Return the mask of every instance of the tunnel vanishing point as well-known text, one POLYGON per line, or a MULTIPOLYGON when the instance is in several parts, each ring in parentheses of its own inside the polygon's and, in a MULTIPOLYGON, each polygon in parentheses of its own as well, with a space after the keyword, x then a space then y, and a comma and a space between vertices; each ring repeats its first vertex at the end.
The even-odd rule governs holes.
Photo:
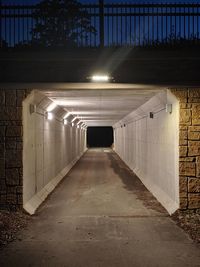
POLYGON ((12 210, 25 209, 28 213, 33 214, 39 206, 84 153, 87 149, 86 138, 87 126, 113 126, 114 140, 113 149, 166 209, 171 214, 178 209, 200 209, 200 96, 198 68, 199 64, 199 55, 190 51, 146 52, 136 51, 123 60, 118 53, 106 50, 94 51, 81 54, 76 54, 48 52, 19 52, 1 53, 0 104, 0 208, 12 210), (111 74, 116 81, 105 83, 91 83, 86 78, 97 70, 104 70, 106 63, 106 58, 112 58, 112 64, 116 66, 111 74), (102 55, 96 59, 97 54, 102 55))

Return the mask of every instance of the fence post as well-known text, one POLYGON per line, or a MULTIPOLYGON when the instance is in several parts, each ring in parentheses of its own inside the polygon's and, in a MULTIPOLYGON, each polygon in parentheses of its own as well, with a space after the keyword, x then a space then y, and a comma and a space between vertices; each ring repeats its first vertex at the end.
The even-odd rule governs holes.
POLYGON ((2 33, 2 16, 1 18, 2 12, 2 1, 0 0, 0 48, 4 47, 3 46, 2 33))
POLYGON ((99 25, 100 41, 100 47, 104 47, 104 0, 99 0, 99 25))

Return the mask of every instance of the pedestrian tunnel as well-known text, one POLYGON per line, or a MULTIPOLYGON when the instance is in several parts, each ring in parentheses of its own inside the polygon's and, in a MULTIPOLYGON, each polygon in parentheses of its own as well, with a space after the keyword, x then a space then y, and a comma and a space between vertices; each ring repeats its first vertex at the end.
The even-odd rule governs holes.
MULTIPOLYGON (((75 84, 38 86, 23 102, 23 207, 28 213, 33 214, 39 206, 60 182, 88 148, 87 134, 92 129, 100 130, 104 127, 112 127, 113 136, 112 148, 140 179, 147 188, 171 214, 179 208, 179 127, 179 102, 170 90, 156 86, 146 86, 130 84, 88 83, 80 84, 75 84)), ((99 134, 103 138, 107 138, 103 135, 99 134)))

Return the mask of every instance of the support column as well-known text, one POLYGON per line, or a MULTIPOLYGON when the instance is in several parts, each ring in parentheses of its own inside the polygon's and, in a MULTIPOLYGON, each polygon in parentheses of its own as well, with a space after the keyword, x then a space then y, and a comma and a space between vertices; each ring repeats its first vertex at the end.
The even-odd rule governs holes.
POLYGON ((22 137, 22 102, 28 93, 28 91, 24 90, 4 90, 0 89, 0 107, 1 105, 0 114, 0 208, 5 209, 16 210, 22 208, 22 174, 23 170, 22 165, 22 152, 23 148, 22 137))

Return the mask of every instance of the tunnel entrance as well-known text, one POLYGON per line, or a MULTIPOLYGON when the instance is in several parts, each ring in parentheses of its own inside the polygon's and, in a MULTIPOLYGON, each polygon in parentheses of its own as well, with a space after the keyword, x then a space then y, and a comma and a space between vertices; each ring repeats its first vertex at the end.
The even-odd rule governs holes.
MULTIPOLYGON (((34 90, 23 102, 23 208, 32 215, 42 202, 87 150, 87 147, 111 147, 154 195, 171 214, 178 208, 179 200, 178 154, 179 144, 179 102, 169 90, 158 88, 137 88, 131 85, 103 84, 69 84, 69 89, 34 90)), ((98 167, 103 171, 100 160, 98 167)), ((93 155, 90 160, 94 160, 93 155)))
POLYGON ((88 127, 87 132, 87 147, 111 147, 113 143, 114 140, 113 135, 113 128, 111 127, 88 127))

